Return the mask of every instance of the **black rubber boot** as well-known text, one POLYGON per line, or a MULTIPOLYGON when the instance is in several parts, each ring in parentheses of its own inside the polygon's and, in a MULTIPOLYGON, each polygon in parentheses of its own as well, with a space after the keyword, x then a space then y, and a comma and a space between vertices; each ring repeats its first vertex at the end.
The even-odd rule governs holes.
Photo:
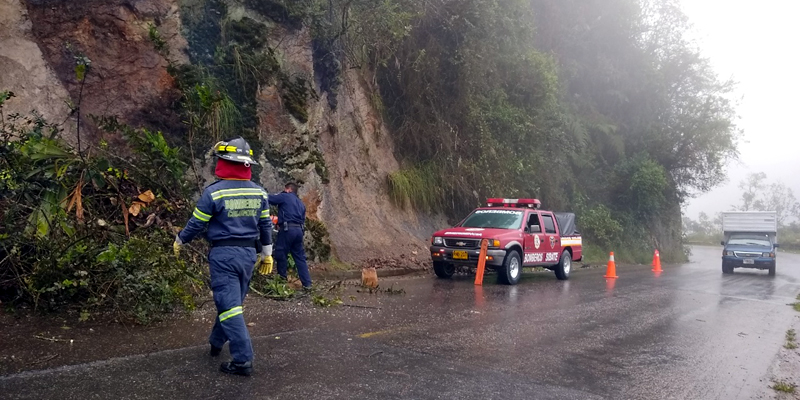
POLYGON ((225 373, 238 375, 245 376, 250 376, 252 372, 252 362, 249 361, 244 363, 229 362, 221 364, 220 371, 225 373))
POLYGON ((209 353, 211 357, 216 357, 220 355, 222 350, 222 348, 220 347, 216 347, 212 345, 209 353))

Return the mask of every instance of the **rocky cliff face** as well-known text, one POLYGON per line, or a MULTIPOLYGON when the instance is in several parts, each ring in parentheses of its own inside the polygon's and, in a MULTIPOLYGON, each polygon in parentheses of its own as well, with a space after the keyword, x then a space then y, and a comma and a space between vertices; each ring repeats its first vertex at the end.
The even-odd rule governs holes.
POLYGON ((88 0, 79 2, 63 0, 3 0, 0 9, 0 89, 13 91, 17 95, 11 111, 25 113, 35 109, 51 121, 64 121, 65 136, 75 142, 75 119, 69 112, 80 103, 84 141, 105 140, 113 146, 116 139, 96 130, 89 116, 117 116, 123 123, 162 130, 177 141, 187 132, 179 113, 181 96, 175 76, 167 67, 209 62, 221 51, 197 32, 201 28, 224 35, 234 27, 249 26, 248 37, 275 61, 274 78, 259 82, 252 100, 255 119, 252 128, 260 144, 261 182, 270 192, 280 191, 285 180, 292 179, 304 182, 300 193, 308 208, 309 228, 307 248, 319 262, 331 256, 348 263, 383 257, 426 258, 426 240, 435 228, 445 224, 442 218, 423 217, 390 204, 386 176, 400 167, 393 154, 393 143, 371 100, 377 93, 363 81, 358 70, 343 68, 336 73, 337 95, 335 100, 320 86, 331 87, 315 56, 312 38, 306 27, 271 17, 269 12, 248 8, 259 2, 183 0, 88 0), (91 59, 91 68, 83 84, 75 76, 76 57, 91 59), (151 34, 155 27, 170 50, 168 56, 154 48, 151 34), (194 27, 186 27, 186 13, 203 16, 194 27))
POLYGON ((19 0, 5 0, 0 3, 0 72, 0 83, 4 89, 13 90, 18 98, 7 105, 7 112, 27 113, 35 109, 47 119, 52 120, 65 117, 68 111, 64 100, 69 99, 69 95, 53 69, 47 61, 32 32, 32 24, 26 6, 19 0))

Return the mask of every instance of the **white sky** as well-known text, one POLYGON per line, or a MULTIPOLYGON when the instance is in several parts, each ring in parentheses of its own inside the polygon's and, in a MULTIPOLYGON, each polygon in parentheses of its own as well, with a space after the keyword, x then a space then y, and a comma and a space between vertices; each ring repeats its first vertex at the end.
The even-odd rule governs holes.
POLYGON ((750 172, 765 172, 769 182, 781 181, 792 189, 796 197, 800 198, 800 0, 767 0, 755 1, 733 0, 681 0, 684 11, 694 26, 693 34, 703 52, 723 79, 731 78, 738 83, 735 94, 739 101, 739 126, 745 131, 739 147, 740 160, 728 166, 728 182, 707 193, 689 200, 683 210, 686 215, 694 219, 703 211, 711 215, 729 209, 741 199, 738 183, 750 172))

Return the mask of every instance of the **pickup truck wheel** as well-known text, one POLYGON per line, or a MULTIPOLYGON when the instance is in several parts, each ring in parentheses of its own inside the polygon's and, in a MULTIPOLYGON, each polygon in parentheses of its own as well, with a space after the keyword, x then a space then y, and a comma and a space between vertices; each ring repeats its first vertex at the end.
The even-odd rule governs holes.
POLYGON ((518 251, 512 250, 505 257, 503 265, 498 270, 498 281, 503 284, 514 285, 518 283, 521 276, 522 268, 521 260, 518 251))
POLYGON ((732 274, 733 272, 733 267, 727 266, 723 264, 722 266, 722 270, 723 274, 732 274))
POLYGON ((440 278, 444 279, 451 278, 455 272, 455 265, 440 261, 435 261, 433 264, 435 274, 440 278))
POLYGON ((568 251, 564 250, 561 256, 560 262, 555 266, 554 271, 556 276, 558 280, 568 280, 571 270, 571 255, 568 251))
POLYGON ((775 276, 776 267, 775 263, 768 268, 768 275, 771 276, 775 276))

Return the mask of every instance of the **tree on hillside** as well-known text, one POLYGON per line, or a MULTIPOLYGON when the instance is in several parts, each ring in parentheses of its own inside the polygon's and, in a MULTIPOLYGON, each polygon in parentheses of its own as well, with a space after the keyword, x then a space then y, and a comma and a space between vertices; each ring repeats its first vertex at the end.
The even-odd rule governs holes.
POLYGON ((701 212, 698 216, 698 224, 700 228, 700 232, 705 235, 713 235, 715 232, 713 223, 709 217, 705 212, 701 212))
POLYGON ((756 210, 758 199, 759 194, 764 191, 765 183, 767 178, 766 174, 762 172, 749 174, 745 179, 740 182, 738 186, 742 191, 742 203, 735 208, 740 211, 747 211, 756 210))
POLYGON ((701 212, 696 221, 687 216, 683 216, 683 230, 689 242, 710 244, 717 242, 722 233, 721 218, 721 213, 717 213, 713 219, 705 212, 701 212))
MULTIPOLYGON (((588 217, 593 210, 608 209, 608 216, 625 227, 615 239, 639 247, 667 241, 677 250, 680 236, 680 220, 667 218, 676 214, 689 192, 704 192, 723 181, 725 161, 736 156, 737 134, 734 106, 729 99, 731 83, 720 79, 686 34, 689 25, 676 0, 434 0, 401 2, 385 0, 402 6, 388 8, 410 16, 408 27, 377 68, 381 107, 391 129, 398 158, 405 168, 388 177, 392 197, 401 203, 444 212, 455 218, 466 212, 487 196, 538 197, 550 208, 576 209, 580 207, 588 217), (407 6, 417 4, 414 14, 407 6)), ((354 9, 351 18, 364 20, 354 9)), ((358 30, 348 30, 346 35, 356 35, 358 30)))
POLYGON ((792 190, 782 182, 767 183, 767 174, 761 172, 750 174, 740 182, 739 187, 742 191, 742 204, 735 209, 742 211, 775 211, 777 215, 777 221, 779 226, 784 227, 791 219, 800 217, 800 202, 798 202, 792 190))
POLYGON ((800 213, 800 204, 795 197, 791 188, 780 182, 770 184, 760 204, 764 210, 772 210, 776 211, 777 219, 779 226, 785 226, 789 219, 797 218, 800 213))

